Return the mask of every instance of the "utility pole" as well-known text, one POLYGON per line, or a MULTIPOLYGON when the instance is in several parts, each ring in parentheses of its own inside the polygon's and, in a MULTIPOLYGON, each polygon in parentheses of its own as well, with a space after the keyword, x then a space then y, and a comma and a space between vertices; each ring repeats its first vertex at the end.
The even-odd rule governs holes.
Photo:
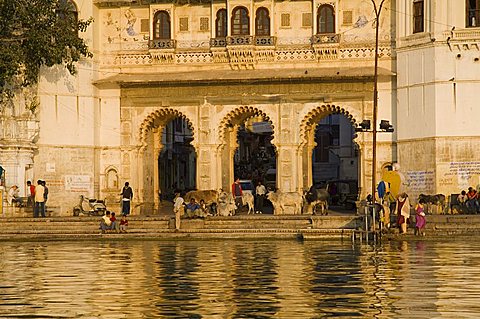
POLYGON ((379 52, 378 54, 379 46, 379 19, 383 5, 385 0, 381 1, 378 7, 375 0, 371 0, 374 8, 375 18, 375 54, 374 77, 373 107, 373 112, 372 147, 372 189, 371 187, 372 195, 372 205, 375 205, 376 197, 375 199, 376 189, 376 153, 377 131, 377 122, 378 100, 378 64, 379 52))

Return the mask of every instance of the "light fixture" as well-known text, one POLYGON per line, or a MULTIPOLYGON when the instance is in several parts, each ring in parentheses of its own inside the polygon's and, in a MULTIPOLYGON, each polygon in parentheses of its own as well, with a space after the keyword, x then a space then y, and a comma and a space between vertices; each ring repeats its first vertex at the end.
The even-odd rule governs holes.
POLYGON ((388 132, 393 132, 394 130, 393 126, 390 124, 388 120, 381 120, 380 124, 379 125, 381 131, 388 132))
POLYGON ((370 120, 363 120, 355 129, 356 132, 362 132, 370 130, 371 126, 371 124, 370 120))

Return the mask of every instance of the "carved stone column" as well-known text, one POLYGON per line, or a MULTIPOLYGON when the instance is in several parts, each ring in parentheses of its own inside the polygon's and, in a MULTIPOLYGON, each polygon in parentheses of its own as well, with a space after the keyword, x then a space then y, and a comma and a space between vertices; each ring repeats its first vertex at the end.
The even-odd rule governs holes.
POLYGON ((158 160, 161 152, 164 146, 161 140, 163 129, 163 127, 159 126, 153 130, 154 149, 153 156, 152 161, 153 159, 153 184, 154 192, 153 196, 154 202, 154 207, 155 211, 158 211, 160 205, 159 190, 160 192, 159 177, 159 171, 158 160))
POLYGON ((295 145, 280 144, 278 147, 278 157, 277 178, 277 187, 283 192, 294 192, 298 191, 298 185, 297 178, 299 171, 295 169, 297 168, 297 164, 296 149, 299 148, 295 145))

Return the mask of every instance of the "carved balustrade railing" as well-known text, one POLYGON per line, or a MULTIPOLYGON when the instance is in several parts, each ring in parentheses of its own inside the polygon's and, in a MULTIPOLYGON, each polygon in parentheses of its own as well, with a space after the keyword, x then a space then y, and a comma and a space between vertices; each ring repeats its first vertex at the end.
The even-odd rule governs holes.
POLYGON ((152 39, 154 40, 149 40, 149 49, 175 49, 176 45, 176 40, 172 39, 152 39))
POLYGON ((22 117, 8 116, 0 116, 0 141, 8 141, 11 143, 32 143, 39 132, 39 121, 35 119, 22 117))
POLYGON ((225 37, 222 37, 218 38, 211 38, 210 41, 210 47, 225 47, 226 45, 226 39, 225 37))
POLYGON ((228 46, 237 45, 253 45, 254 41, 254 37, 249 35, 243 35, 239 36, 229 36, 226 38, 227 44, 228 46))
POLYGON ((275 46, 276 44, 276 37, 272 36, 255 36, 255 45, 258 46, 275 46))
POLYGON ((338 44, 340 41, 340 34, 316 34, 311 37, 311 42, 313 45, 330 44, 338 44))

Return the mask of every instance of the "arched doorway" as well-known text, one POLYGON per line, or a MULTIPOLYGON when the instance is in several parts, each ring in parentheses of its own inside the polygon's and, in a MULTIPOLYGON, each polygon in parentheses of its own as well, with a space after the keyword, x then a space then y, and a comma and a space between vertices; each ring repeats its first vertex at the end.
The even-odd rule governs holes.
POLYGON ((148 116, 141 125, 140 132, 140 140, 142 144, 139 151, 139 166, 138 170, 140 179, 139 192, 140 196, 143 200, 142 210, 149 212, 155 211, 159 208, 161 199, 172 197, 174 188, 181 188, 185 190, 196 187, 196 151, 193 144, 195 134, 192 123, 186 115, 177 110, 169 108, 161 108, 148 116))
MULTIPOLYGON (((227 114, 221 124, 220 149, 221 153, 219 157, 222 170, 221 181, 222 188, 229 191, 233 182, 235 177, 252 183, 251 188, 253 188, 259 180, 266 184, 266 173, 276 169, 276 148, 273 143, 274 137, 274 126, 268 114, 258 108, 244 106, 246 107, 239 107, 227 114)), ((275 185, 276 174, 270 182, 275 185)))
POLYGON ((191 190, 196 189, 196 155, 194 147, 191 144, 193 137, 192 131, 188 126, 187 120, 177 117, 166 124, 163 130, 161 138, 162 149, 158 157, 158 174, 160 193, 162 196, 162 200, 172 200, 174 196, 174 191, 177 190, 184 192, 191 190))
POLYGON ((303 190, 314 188, 325 188, 331 193, 330 204, 330 209, 340 211, 353 211, 359 195, 360 184, 360 150, 355 140, 356 136, 355 131, 356 123, 352 116, 346 109, 333 105, 323 105, 314 109, 307 114, 302 122, 301 129, 301 144, 303 180, 303 190))

